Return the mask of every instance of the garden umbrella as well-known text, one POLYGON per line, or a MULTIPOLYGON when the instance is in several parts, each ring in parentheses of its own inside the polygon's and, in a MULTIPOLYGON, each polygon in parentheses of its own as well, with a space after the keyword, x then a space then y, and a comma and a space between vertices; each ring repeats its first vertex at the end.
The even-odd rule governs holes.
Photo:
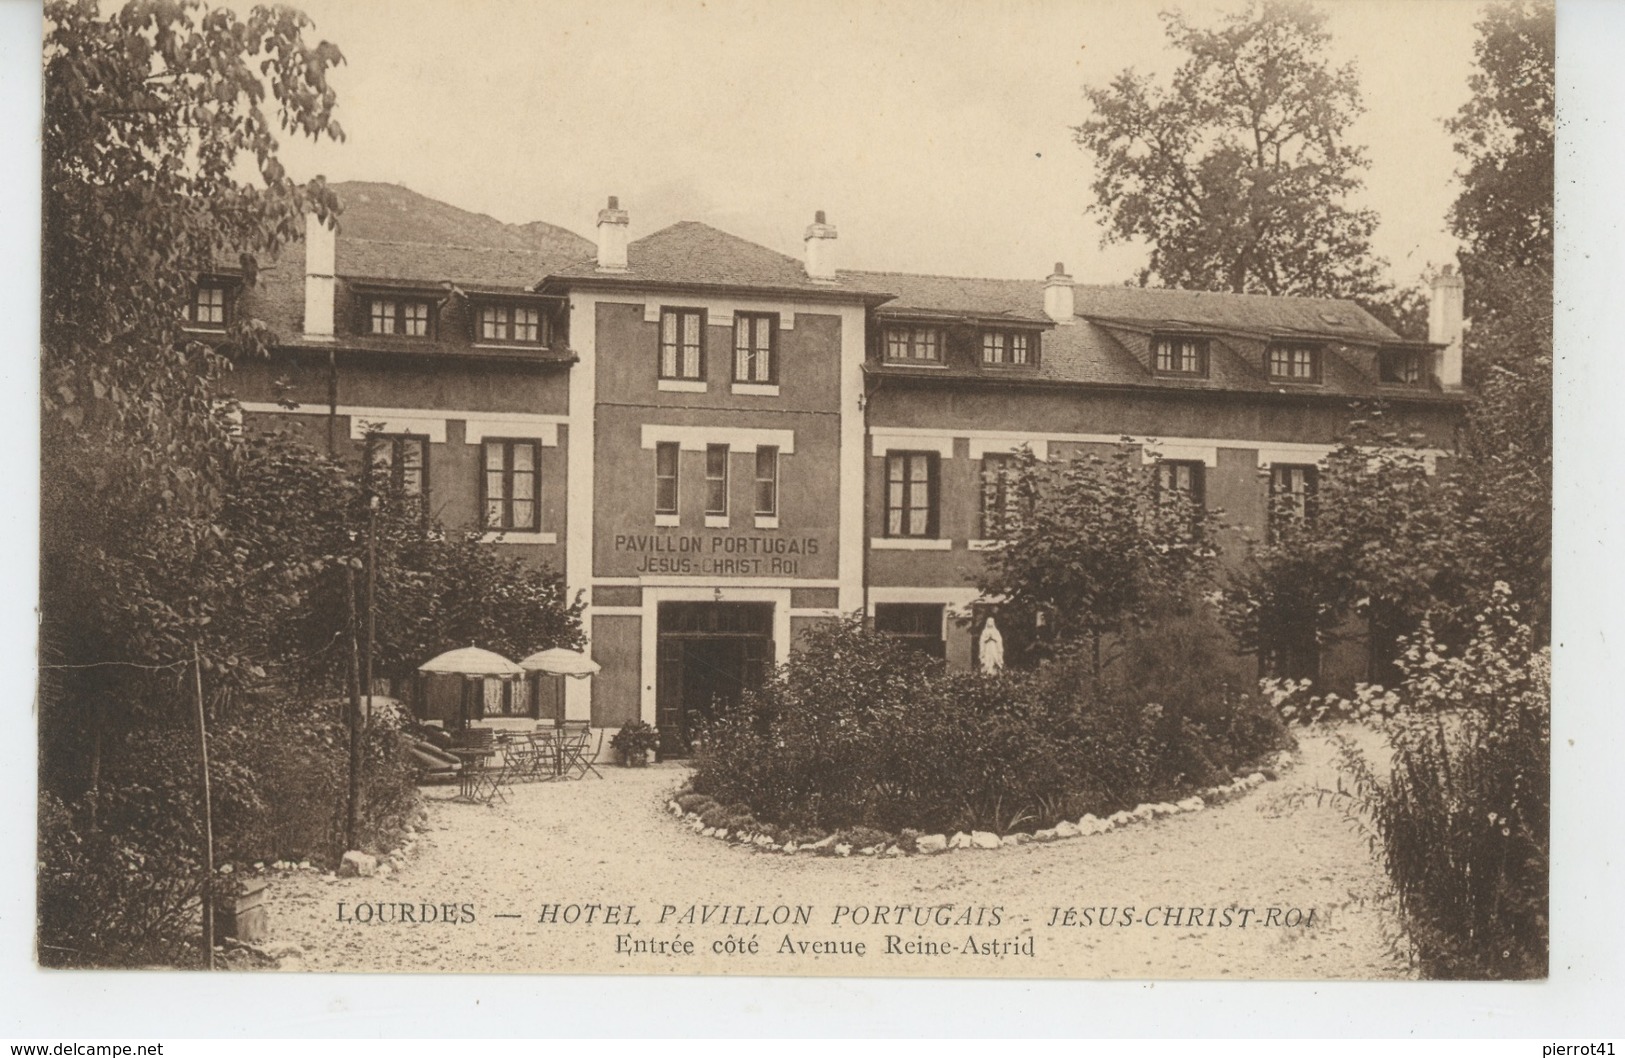
POLYGON ((993 618, 989 617, 984 624, 978 644, 981 671, 987 674, 996 674, 1002 670, 1004 663, 1004 652, 1002 635, 993 618))
POLYGON ((525 674, 520 666, 499 654, 470 645, 443 653, 419 666, 418 672, 428 675, 460 676, 464 681, 460 722, 465 725, 475 713, 470 700, 470 692, 474 681, 492 677, 507 681, 525 674))
MULTIPOLYGON (((579 679, 586 679, 600 671, 601 666, 584 652, 566 648, 550 648, 532 654, 522 660, 519 665, 527 671, 559 677, 558 691, 560 703, 563 699, 563 679, 567 677, 579 679)), ((542 708, 538 699, 537 709, 542 708)))
POLYGON ((527 671, 581 678, 586 678, 599 672, 602 667, 583 652, 566 648, 552 648, 534 653, 519 662, 520 667, 527 671))
POLYGON ((458 675, 476 678, 490 676, 509 678, 523 675, 524 671, 520 666, 499 654, 472 646, 445 652, 419 666, 418 671, 431 674, 458 675))

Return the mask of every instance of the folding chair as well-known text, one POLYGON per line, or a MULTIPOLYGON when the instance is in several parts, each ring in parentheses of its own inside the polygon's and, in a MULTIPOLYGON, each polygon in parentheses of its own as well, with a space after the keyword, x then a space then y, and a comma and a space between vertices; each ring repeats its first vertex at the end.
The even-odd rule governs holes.
POLYGON ((536 731, 529 733, 526 737, 529 744, 532 761, 532 777, 541 781, 547 781, 560 777, 561 769, 561 760, 557 733, 551 728, 538 727, 536 731))
POLYGON ((583 779, 589 771, 602 780, 604 776, 598 771, 593 762, 602 746, 603 728, 599 729, 598 743, 592 754, 588 755, 586 747, 591 733, 589 721, 565 721, 560 743, 561 763, 569 778, 583 779))

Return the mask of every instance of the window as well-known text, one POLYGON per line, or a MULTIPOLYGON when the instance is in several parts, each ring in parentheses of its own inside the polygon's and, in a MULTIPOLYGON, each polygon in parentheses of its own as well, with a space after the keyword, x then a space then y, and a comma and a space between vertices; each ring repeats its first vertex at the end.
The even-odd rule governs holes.
POLYGON ((1420 385, 1423 380, 1422 361, 1419 353, 1409 350, 1382 350, 1379 355, 1379 379, 1382 383, 1412 386, 1420 385))
POLYGON ((778 448, 773 446, 761 446, 756 449, 755 470, 755 515, 769 517, 777 515, 778 475, 778 448))
POLYGON ((1032 366, 1036 361, 1035 354, 1036 336, 1023 332, 984 331, 981 336, 982 362, 987 365, 1010 366, 1032 366))
POLYGON ((1185 337, 1160 337, 1154 341, 1154 373, 1162 375, 1206 377, 1208 373, 1208 345, 1204 339, 1185 337))
POLYGON ((704 378, 704 346, 705 318, 702 310, 688 309, 661 309, 661 324, 659 378, 699 380, 704 378))
POLYGON ((725 445, 717 445, 713 444, 706 447, 706 501, 705 512, 707 516, 725 518, 728 514, 728 479, 729 447, 725 445))
POLYGON ((1272 464, 1270 472, 1270 501, 1269 518, 1272 527, 1278 527, 1286 520, 1299 521, 1313 518, 1313 499, 1318 481, 1318 468, 1312 465, 1272 464))
POLYGON ((1182 499, 1200 507, 1204 505, 1204 465, 1197 461, 1165 461, 1157 463, 1158 498, 1161 502, 1170 503, 1182 499))
POLYGON ((911 646, 938 659, 946 656, 943 632, 945 606, 940 604, 876 603, 874 610, 874 628, 877 633, 895 637, 911 646))
POLYGON ((483 443, 482 503, 485 529, 490 530, 539 531, 539 501, 540 497, 539 446, 535 441, 486 439, 483 443))
POLYGON ((542 344, 543 334, 540 311, 532 307, 518 306, 488 305, 479 309, 479 338, 483 341, 512 342, 530 344, 542 344))
POLYGON ((1014 460, 1010 454, 988 454, 983 457, 981 467, 981 505, 980 538, 986 540, 998 539, 1003 537, 1009 518, 1011 496, 1009 488, 1010 475, 1014 460))
POLYGON ((655 509, 657 514, 677 515, 678 511, 678 485, 679 447, 677 443, 664 442, 656 444, 656 498, 655 509))
POLYGON ((735 341, 734 382, 772 384, 777 381, 776 345, 777 317, 770 314, 735 314, 735 341))
POLYGON ((1300 345, 1274 345, 1268 349, 1268 374, 1270 378, 1294 381, 1313 382, 1320 380, 1319 350, 1316 346, 1300 345))
POLYGON ((887 455, 887 512, 886 535, 892 537, 935 537, 937 533, 937 477, 938 455, 933 452, 896 452, 887 455))
POLYGON ((370 488, 380 491, 389 491, 401 496, 417 498, 427 494, 427 470, 428 438, 415 435, 397 435, 377 434, 369 438, 367 452, 370 488))
POLYGON ((426 337, 429 333, 429 302, 421 300, 406 300, 387 298, 373 298, 369 300, 368 333, 379 335, 402 335, 412 337, 426 337))
POLYGON ((926 327, 889 327, 884 330, 886 360, 906 362, 910 361, 941 362, 943 343, 941 329, 926 327))
POLYGON ((187 322, 198 327, 224 328, 228 321, 228 297, 226 288, 222 285, 205 283, 197 286, 190 307, 191 311, 187 322))

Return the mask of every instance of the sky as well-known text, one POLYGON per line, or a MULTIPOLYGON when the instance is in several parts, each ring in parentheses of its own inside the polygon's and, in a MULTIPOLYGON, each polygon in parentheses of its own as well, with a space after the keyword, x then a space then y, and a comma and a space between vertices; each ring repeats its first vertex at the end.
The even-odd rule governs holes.
MULTIPOLYGON (((592 237, 596 214, 612 193, 630 213, 633 239, 678 220, 698 220, 798 256, 805 228, 819 208, 837 226, 841 267, 1039 279, 1060 259, 1079 281, 1117 283, 1131 277, 1146 257, 1142 245, 1102 246, 1099 222, 1090 215, 1092 165, 1070 130, 1088 115, 1082 87, 1106 82, 1124 67, 1165 74, 1178 64, 1150 0, 587 0, 446 2, 442 0, 299 0, 322 38, 337 43, 348 62, 333 74, 344 144, 285 143, 283 159, 295 176, 386 181, 507 222, 548 221, 592 237)), ((1380 213, 1376 247, 1402 285, 1453 259, 1456 245, 1444 226, 1457 162, 1441 122, 1466 101, 1479 3, 1466 0, 1337 0, 1326 5, 1337 60, 1357 63, 1367 108, 1350 135, 1368 148, 1371 165, 1359 203, 1380 213)), ((1209 20, 1215 9, 1185 3, 1186 14, 1209 20)))

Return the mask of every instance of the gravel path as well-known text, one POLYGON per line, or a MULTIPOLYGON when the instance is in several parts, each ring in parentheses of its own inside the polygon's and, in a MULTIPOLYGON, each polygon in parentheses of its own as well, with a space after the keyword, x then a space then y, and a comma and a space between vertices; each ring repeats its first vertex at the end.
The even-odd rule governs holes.
POLYGON ((432 800, 427 831, 404 870, 386 878, 329 879, 301 872, 276 877, 269 891, 270 946, 302 948, 282 961, 285 969, 365 971, 585 972, 1176 978, 1398 978, 1410 974, 1384 941, 1395 922, 1365 841, 1334 808, 1293 798, 1293 793, 1335 783, 1332 746, 1320 735, 1303 736, 1299 766, 1237 801, 1090 837, 990 851, 964 850, 936 856, 837 859, 755 852, 696 835, 663 812, 664 802, 686 773, 679 765, 604 770, 606 779, 518 786, 495 808, 432 800), (400 922, 404 903, 415 920, 450 914, 458 923, 400 922), (757 953, 729 954, 729 940, 756 941, 757 953), (609 905, 622 906, 620 924, 603 923, 609 905), (593 905, 595 922, 563 921, 593 905))

